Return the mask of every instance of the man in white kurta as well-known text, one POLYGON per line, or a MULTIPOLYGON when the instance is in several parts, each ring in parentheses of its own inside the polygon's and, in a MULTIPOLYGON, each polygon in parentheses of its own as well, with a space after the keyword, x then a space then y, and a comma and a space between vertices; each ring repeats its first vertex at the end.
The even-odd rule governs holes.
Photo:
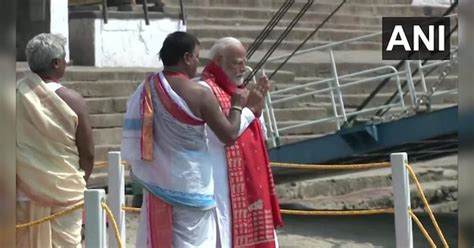
MULTIPOLYGON (((233 243, 232 219, 232 215, 231 193, 229 187, 229 168, 225 145, 217 139, 212 130, 208 129, 207 131, 209 138, 209 149, 210 157, 214 165, 213 172, 214 186, 214 194, 216 201, 217 231, 218 239, 218 247, 226 248, 235 247, 233 243)), ((216 71, 221 71, 226 75, 219 75, 222 77, 227 77, 231 83, 238 87, 242 85, 244 77, 243 68, 245 68, 245 51, 240 41, 230 37, 226 37, 216 41, 210 52, 210 57, 214 61, 207 65, 212 67, 216 71)), ((239 136, 244 132, 255 119, 258 119, 262 128, 262 135, 266 140, 266 130, 264 120, 261 114, 263 105, 258 110, 254 109, 244 108, 241 115, 241 123, 239 132, 239 136), (260 117, 257 117, 255 113, 259 113, 260 117)), ((276 234, 272 228, 274 235, 274 247, 278 247, 276 234)), ((219 76, 211 75, 214 80, 218 80, 219 76)), ((201 84, 208 85, 205 81, 200 81, 201 84)))

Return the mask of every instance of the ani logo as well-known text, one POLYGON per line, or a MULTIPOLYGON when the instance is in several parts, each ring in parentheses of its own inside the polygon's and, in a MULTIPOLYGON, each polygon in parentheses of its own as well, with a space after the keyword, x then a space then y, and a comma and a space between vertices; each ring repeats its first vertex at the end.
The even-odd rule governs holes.
POLYGON ((450 55, 450 19, 447 17, 382 17, 382 27, 383 31, 382 38, 382 56, 383 60, 400 60, 404 59, 413 60, 448 60, 450 55))

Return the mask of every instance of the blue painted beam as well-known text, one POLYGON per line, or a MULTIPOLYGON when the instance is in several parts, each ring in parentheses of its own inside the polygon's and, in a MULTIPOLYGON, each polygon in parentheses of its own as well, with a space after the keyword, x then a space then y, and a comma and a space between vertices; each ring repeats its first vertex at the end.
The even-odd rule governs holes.
POLYGON ((364 154, 402 145, 407 143, 436 138, 448 135, 456 134, 458 130, 458 106, 452 107, 427 113, 423 113, 410 117, 390 122, 385 123, 365 125, 342 130, 330 135, 325 136, 269 149, 270 160, 277 162, 300 163, 321 163, 360 154, 364 154), (364 142, 360 137, 366 137, 364 142))

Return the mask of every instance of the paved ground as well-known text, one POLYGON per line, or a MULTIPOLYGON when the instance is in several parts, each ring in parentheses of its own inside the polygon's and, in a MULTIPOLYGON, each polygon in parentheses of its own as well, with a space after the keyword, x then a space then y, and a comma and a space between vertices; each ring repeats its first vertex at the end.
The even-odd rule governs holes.
MULTIPOLYGON (((281 248, 298 248, 302 247, 309 248, 330 248, 334 247, 347 248, 370 248, 374 247, 395 248, 395 233, 393 215, 387 215, 339 217, 317 217, 295 216, 284 216, 284 228, 277 231, 278 239, 281 248)), ((450 247, 457 247, 457 214, 437 214, 437 219, 450 247)), ((134 247, 138 214, 129 214, 127 217, 127 247, 134 247)), ((430 223, 428 216, 419 214, 419 218, 424 224, 438 247, 442 247, 437 235, 430 223)), ((415 224, 413 224, 414 242, 414 247, 429 247, 429 245, 415 224)))

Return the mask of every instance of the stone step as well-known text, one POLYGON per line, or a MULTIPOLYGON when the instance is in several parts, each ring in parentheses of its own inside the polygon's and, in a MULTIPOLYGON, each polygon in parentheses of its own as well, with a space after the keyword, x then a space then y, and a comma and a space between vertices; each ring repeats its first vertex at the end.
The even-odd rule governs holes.
MULTIPOLYGON (((258 7, 277 6, 281 6, 286 0, 191 0, 185 4, 185 9, 188 5, 195 6, 197 5, 204 6, 225 5, 230 6, 241 6, 258 7)), ((350 0, 345 3, 348 4, 363 4, 384 5, 388 5, 401 4, 410 5, 412 2, 412 0, 350 0)), ((167 6, 177 6, 177 2, 173 0, 163 0, 162 2, 167 6)), ((314 4, 329 3, 334 4, 338 4, 342 1, 324 0, 319 1, 314 4)), ((303 4, 308 1, 298 0, 294 4, 303 4)))
MULTIPOLYGON (((154 72, 160 70, 160 68, 125 68, 118 67, 108 68, 102 68, 87 66, 68 66, 62 79, 63 82, 72 81, 115 81, 115 80, 122 81, 140 81, 144 79, 149 74, 154 72)), ((23 62, 21 63, 17 63, 17 78, 23 77, 24 72, 28 70, 27 64, 23 62)))
MULTIPOLYGON (((324 58, 316 58, 312 61, 307 61, 310 59, 306 57, 299 57, 292 59, 283 66, 282 70, 293 72, 296 77, 315 77, 328 78, 332 77, 331 67, 331 63, 324 61, 324 58)), ((339 76, 341 76, 365 70, 372 69, 385 65, 393 65, 393 61, 382 61, 372 60, 372 62, 366 61, 362 61, 358 62, 347 59, 346 61, 336 60, 337 71, 339 76)), ((275 62, 266 64, 267 74, 268 75, 279 65, 275 62)), ((382 74, 382 70, 377 72, 364 74, 365 77, 378 76, 382 74)), ((439 67, 432 72, 432 75, 439 75, 444 68, 439 67)), ((451 70, 454 74, 457 70, 457 65, 456 63, 451 70)), ((248 63, 253 67, 253 62, 248 63)), ((383 74, 390 73, 388 72, 383 72, 383 74)), ((354 54, 358 54, 355 51, 354 54)), ((369 58, 363 60, 368 60, 369 58)))
MULTIPOLYGON (((369 94, 343 94, 342 97, 344 102, 344 106, 349 107, 359 106, 364 100, 368 98, 369 94)), ((457 93, 447 93, 437 96, 431 98, 431 104, 444 104, 457 103, 458 97, 457 93)), ((392 93, 380 93, 375 95, 367 107, 372 107, 381 106, 391 97, 392 93)), ((325 94, 318 94, 312 95, 313 101, 317 103, 331 103, 332 99, 328 92, 325 94)), ((290 103, 292 101, 300 102, 305 101, 310 98, 303 97, 302 99, 288 100, 289 104, 294 105, 290 103)), ((405 105, 410 103, 410 96, 407 94, 404 98, 405 105)), ((283 95, 279 95, 278 97, 282 97, 283 95)), ((286 96, 294 96, 292 95, 285 95, 286 96)))
MULTIPOLYGON (((365 93, 371 93, 376 87, 383 79, 382 80, 364 83, 360 84, 356 86, 352 86, 343 88, 343 92, 348 94, 365 93)), ((294 86, 301 85, 307 83, 316 82, 324 79, 322 78, 311 78, 297 77, 293 83, 277 83, 272 86, 272 90, 279 90, 294 86)), ((457 75, 451 75, 446 77, 443 81, 437 88, 439 90, 448 90, 457 88, 458 80, 457 75)), ((393 93, 397 88, 397 81, 395 78, 391 78, 388 82, 379 92, 382 93, 393 93)), ((439 76, 433 74, 433 76, 429 76, 425 77, 427 89, 430 89, 431 86, 438 81, 439 76)), ((327 83, 324 83, 320 85, 306 86, 304 89, 305 92, 311 89, 315 89, 328 88, 327 83)), ((339 79, 340 84, 342 85, 362 79, 363 78, 348 78, 344 79, 339 79)), ((418 83, 415 87, 417 91, 422 91, 422 84, 418 83)), ((400 82, 402 85, 406 78, 404 77, 400 77, 400 82)), ((417 76, 413 78, 415 84, 420 78, 417 76)), ((300 92, 303 92, 301 89, 300 92)))
MULTIPOLYGON (((304 83, 311 82, 317 82, 324 79, 319 78, 297 78, 294 83, 270 83, 270 91, 272 95, 285 94, 299 94, 317 90, 330 88, 327 82, 314 85, 304 86, 304 83)), ((378 86, 381 81, 374 81, 371 82, 345 87, 341 89, 344 94, 369 94, 378 86)), ((441 91, 457 89, 457 77, 451 76, 445 79, 436 89, 436 91, 441 91)), ((384 87, 380 89, 379 93, 392 93, 398 91, 397 83, 396 79, 391 79, 384 87)), ((428 91, 438 79, 437 77, 429 77, 425 79, 428 91)), ((340 80, 341 85, 359 80, 361 78, 350 79, 340 80)), ((425 92, 420 82, 415 88, 417 92, 425 92)), ((402 85, 405 80, 401 78, 400 82, 402 85)), ((408 90, 407 86, 402 90, 406 91, 408 90)), ((414 79, 415 83, 418 81, 414 79)))
MULTIPOLYGON (((280 204, 283 208, 298 209, 304 209, 309 210, 314 209, 323 210, 339 210, 362 209, 393 208, 393 198, 392 187, 382 187, 380 188, 372 187, 364 190, 349 193, 344 195, 332 197, 319 197, 299 199, 279 199, 280 204)), ((457 201, 457 180, 453 180, 449 181, 429 182, 423 184, 425 194, 429 204, 434 204, 438 205, 447 202, 457 201)), ((411 208, 422 212, 424 206, 417 190, 412 186, 411 193, 411 208)), ((440 209, 438 206, 436 209, 440 209)))
POLYGON ((118 81, 120 80, 112 81, 102 81, 71 81, 62 83, 64 86, 75 90, 80 93, 83 97, 87 98, 92 97, 127 97, 132 94, 140 83, 140 81, 118 81))
MULTIPOLYGON (((439 16, 444 12, 445 8, 429 7, 422 7, 407 5, 366 5, 346 4, 332 17, 339 16, 346 16, 355 13, 359 16, 374 16, 378 17, 385 16, 430 16, 428 15, 439 16)), ((201 16, 230 17, 252 19, 270 19, 277 11, 280 6, 270 7, 231 6, 214 6, 200 6, 187 6, 186 11, 188 16, 197 17, 201 16)), ((338 6, 335 4, 313 4, 305 14, 304 18, 314 14, 320 14, 327 15, 338 6)), ((296 14, 300 12, 301 7, 292 7, 285 15, 283 18, 288 19, 292 19, 296 14)), ((177 6, 165 6, 165 13, 175 14, 180 12, 180 8, 177 6)), ((350 23, 351 20, 343 19, 339 23, 350 23)))
MULTIPOLYGON (((366 189, 369 187, 375 187, 380 188, 392 186, 391 168, 381 168, 383 169, 360 170, 356 171, 350 170, 343 171, 325 170, 319 171, 317 178, 299 181, 296 177, 288 181, 277 185, 278 194, 281 198, 290 199, 299 199, 326 196, 339 196, 366 189)), ((418 166, 419 163, 413 163, 412 165, 417 175, 418 180, 423 184, 428 182, 439 181, 450 181, 457 180, 457 167, 449 167, 430 166, 429 161, 425 161, 423 166, 418 166)))
MULTIPOLYGON (((334 50, 372 50, 381 51, 381 42, 363 41, 356 41, 351 43, 341 45, 334 48, 334 50)), ((295 50, 302 42, 302 40, 283 40, 277 49, 280 50, 285 50, 291 52, 295 50)), ((325 41, 314 40, 310 40, 300 49, 307 49, 329 44, 331 42, 325 41)), ((210 49, 216 40, 216 38, 200 38, 200 47, 204 49, 210 49)), ((267 39, 259 46, 258 50, 266 52, 275 44, 276 40, 271 39, 267 39)), ((242 43, 247 48, 254 42, 254 38, 244 38, 239 37, 239 39, 242 43)))
POLYGON ((91 114, 90 116, 90 120, 92 128, 105 128, 122 127, 125 114, 123 113, 110 113, 108 114, 91 114))
POLYGON ((126 105, 128 97, 101 97, 99 98, 86 98, 85 100, 88 108, 89 114, 94 114, 115 113, 125 113, 126 109, 126 105))
MULTIPOLYGON (((107 161, 107 153, 110 151, 120 151, 120 143, 115 143, 117 144, 96 144, 95 147, 95 158, 94 158, 96 163, 98 162, 102 162, 107 161)), ((98 170, 99 172, 102 170, 98 170)))
POLYGON ((116 127, 112 128, 96 128, 92 130, 92 132, 94 140, 94 144, 96 145, 115 144, 119 144, 121 143, 122 135, 122 127, 116 127))
MULTIPOLYGON (((218 7, 211 8, 205 7, 187 7, 186 10, 188 17, 200 18, 199 17, 211 16, 214 18, 223 18, 246 19, 260 19, 269 20, 274 16, 278 9, 254 8, 240 8, 218 7)), ((327 22, 327 24, 337 24, 370 25, 381 25, 382 22, 381 15, 377 16, 373 15, 363 15, 339 13, 331 17, 327 22)), ((305 22, 321 23, 329 14, 329 12, 308 12, 299 20, 305 22)), ((281 20, 292 20, 300 10, 289 10, 281 20)), ((170 6, 165 8, 165 12, 172 14, 175 13, 179 13, 179 8, 170 6)), ((199 34, 198 37, 202 37, 199 34)))
MULTIPOLYGON (((218 39, 226 36, 243 37, 255 39, 263 30, 263 26, 241 26, 230 28, 228 26, 220 25, 209 25, 207 26, 201 25, 199 26, 191 26, 186 29, 191 33, 196 34, 198 38, 202 37, 218 39)), ((341 41, 374 33, 375 31, 347 29, 333 29, 321 28, 316 34, 312 36, 310 40, 317 41, 341 41)), ((285 40, 290 41, 302 41, 314 30, 309 28, 295 28, 286 36, 285 40)), ((275 27, 275 29, 269 34, 268 39, 275 40, 281 35, 285 28, 281 27, 275 27)), ((381 42, 381 36, 372 38, 370 41, 381 42)))
MULTIPOLYGON (((257 19, 225 18, 203 17, 188 17, 187 20, 188 26, 186 27, 191 27, 205 25, 221 25, 230 27, 247 26, 258 26, 265 27, 269 21, 268 19, 257 19)), ((341 23, 327 23, 322 27, 330 29, 346 29, 369 30, 375 32, 382 30, 380 25, 357 25, 350 23, 343 24, 341 23)), ((295 26, 297 28, 316 28, 320 24, 313 21, 298 21, 295 26)), ((281 27, 285 27, 290 24, 291 20, 285 20, 281 19, 276 26, 281 27)))
MULTIPOLYGON (((337 172, 329 170, 323 171, 315 178, 307 180, 302 180, 297 177, 289 177, 281 183, 277 185, 278 194, 281 199, 281 203, 286 201, 286 204, 299 204, 299 208, 326 209, 341 209, 387 207, 393 205, 392 198, 392 189, 391 168, 382 168, 384 169, 363 170, 354 172, 352 171, 339 171, 337 172)), ((415 163, 412 164, 418 179, 421 183, 425 193, 430 202, 435 204, 441 202, 457 200, 457 156, 450 156, 450 157, 415 163)), ((412 206, 415 209, 420 206, 420 199, 414 184, 411 184, 412 206)))

